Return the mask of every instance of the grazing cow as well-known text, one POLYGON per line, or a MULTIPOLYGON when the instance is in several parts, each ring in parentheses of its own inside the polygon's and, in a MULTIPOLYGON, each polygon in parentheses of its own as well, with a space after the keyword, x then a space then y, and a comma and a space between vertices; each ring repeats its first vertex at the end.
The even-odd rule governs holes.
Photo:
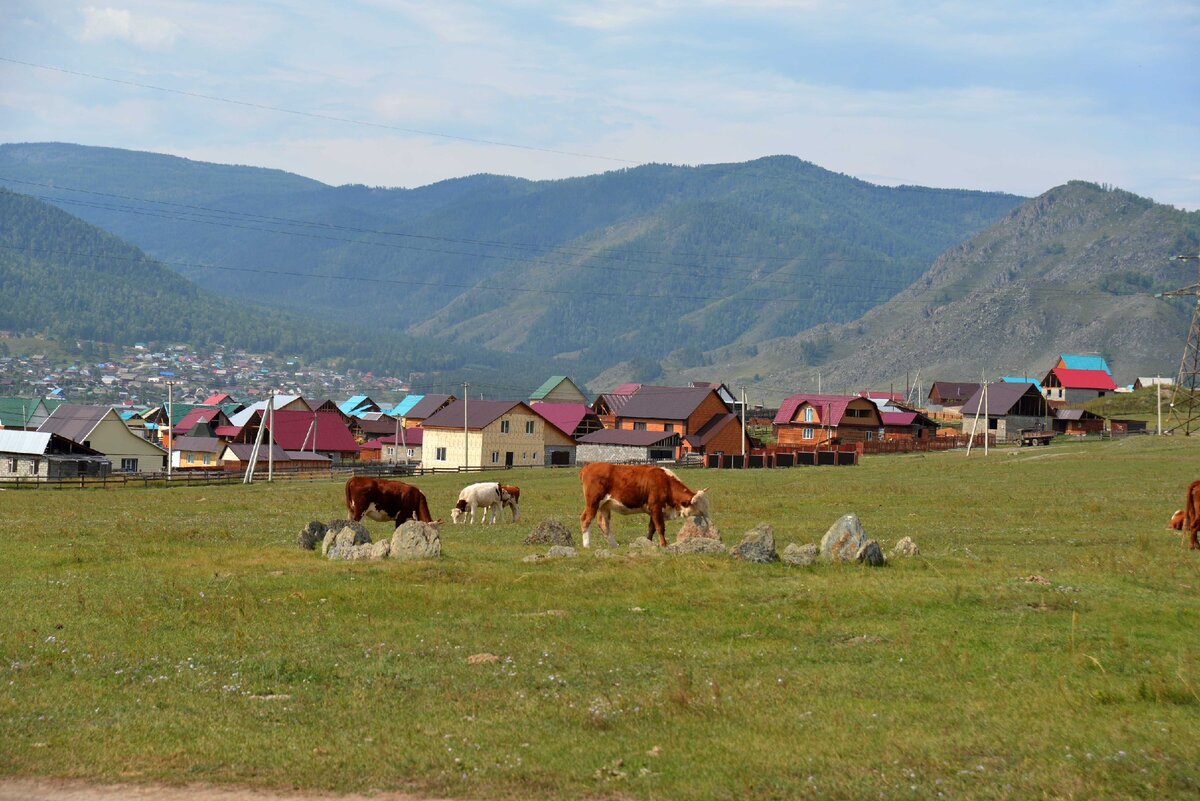
MULTIPOLYGON (((501 489, 508 496, 502 500, 503 507, 511 510, 512 514, 512 522, 519 522, 519 518, 520 514, 519 510, 520 488, 512 485, 501 485, 501 489)), ((503 520, 503 508, 501 510, 501 520, 503 520)))
POLYGON ((360 521, 365 516, 374 521, 394 520, 397 527, 412 518, 428 523, 441 523, 432 519, 424 494, 415 486, 399 481, 357 476, 349 479, 345 486, 347 508, 353 521, 360 521))
POLYGON ((666 547, 664 528, 665 520, 681 516, 708 517, 709 507, 705 488, 692 493, 672 471, 656 466, 617 465, 606 463, 591 463, 582 468, 580 477, 586 507, 580 517, 583 547, 590 548, 590 528, 594 519, 598 519, 600 530, 607 536, 610 547, 617 547, 617 541, 610 527, 610 516, 613 511, 623 514, 647 513, 651 518, 647 538, 652 540, 657 532, 660 546, 666 547))
POLYGON ((1194 481, 1188 486, 1181 525, 1181 529, 1184 539, 1190 549, 1200 549, 1200 539, 1198 539, 1198 531, 1200 531, 1200 481, 1194 481))
POLYGON ((466 518, 468 508, 470 512, 470 522, 474 524, 476 516, 476 510, 480 508, 484 510, 480 518, 480 522, 486 522, 488 513, 491 512, 491 524, 495 523, 508 495, 498 482, 483 482, 467 486, 459 494, 457 503, 451 511, 451 519, 454 524, 460 523, 466 518))
POLYGON ((1167 528, 1170 530, 1182 531, 1183 527, 1184 509, 1179 509, 1171 517, 1167 528))

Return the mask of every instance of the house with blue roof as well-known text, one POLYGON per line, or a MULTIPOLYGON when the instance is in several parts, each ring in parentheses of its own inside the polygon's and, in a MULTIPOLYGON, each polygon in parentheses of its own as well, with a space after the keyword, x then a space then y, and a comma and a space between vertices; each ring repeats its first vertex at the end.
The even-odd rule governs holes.
POLYGON ((1061 354, 1058 361, 1053 369, 1083 370, 1092 371, 1105 371, 1111 378, 1112 372, 1104 357, 1097 354, 1077 355, 1061 354))
POLYGON ((1022 377, 1002 376, 1000 380, 1005 383, 1021 384, 1024 383, 1031 383, 1036 387, 1039 392, 1044 392, 1043 388, 1038 380, 1027 377, 1022 377))

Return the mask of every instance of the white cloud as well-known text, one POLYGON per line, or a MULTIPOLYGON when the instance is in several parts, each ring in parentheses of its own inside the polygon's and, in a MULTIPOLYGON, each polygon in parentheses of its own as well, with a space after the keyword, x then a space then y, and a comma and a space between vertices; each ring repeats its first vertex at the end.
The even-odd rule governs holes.
POLYGON ((84 24, 79 39, 83 41, 101 41, 111 39, 130 42, 143 47, 155 48, 168 46, 174 43, 179 31, 179 27, 166 18, 141 15, 136 16, 127 9, 89 7, 83 8, 84 24))

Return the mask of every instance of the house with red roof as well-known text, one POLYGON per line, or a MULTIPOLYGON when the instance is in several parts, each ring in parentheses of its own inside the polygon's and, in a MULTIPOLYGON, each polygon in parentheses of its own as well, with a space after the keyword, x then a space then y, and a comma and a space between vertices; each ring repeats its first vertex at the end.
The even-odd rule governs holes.
POLYGON ((884 423, 878 405, 867 397, 800 393, 786 398, 773 421, 776 441, 780 446, 815 446, 832 443, 880 440, 884 438, 884 423))
POLYGON ((599 417, 589 405, 578 403, 566 403, 539 402, 531 405, 532 409, 546 421, 545 465, 564 466, 575 464, 579 438, 604 429, 599 417))
POLYGON ((394 434, 374 440, 368 444, 379 448, 378 460, 390 464, 402 463, 420 464, 422 457, 422 451, 424 436, 424 429, 420 427, 401 428, 398 436, 394 434))
POLYGON ((1056 405, 1075 405, 1116 392, 1117 388, 1110 373, 1100 369, 1071 369, 1063 367, 1055 367, 1050 370, 1040 384, 1047 400, 1056 405))
POLYGON ((274 411, 274 422, 268 417, 266 424, 274 442, 285 451, 308 452, 318 453, 330 458, 334 464, 344 461, 357 461, 359 454, 359 445, 339 414, 335 413, 293 410, 274 411))

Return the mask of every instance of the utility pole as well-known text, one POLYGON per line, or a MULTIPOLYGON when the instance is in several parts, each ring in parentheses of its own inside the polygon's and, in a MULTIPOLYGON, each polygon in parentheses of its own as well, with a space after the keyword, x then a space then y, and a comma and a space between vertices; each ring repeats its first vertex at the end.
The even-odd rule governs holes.
MULTIPOLYGON (((1170 410, 1167 432, 1172 433, 1181 429, 1186 437, 1200 427, 1200 399, 1197 395, 1200 378, 1200 280, 1190 286, 1154 295, 1161 298, 1169 297, 1194 296, 1196 301, 1187 339, 1169 406, 1170 410)), ((1200 261, 1200 255, 1178 255, 1173 258, 1179 261, 1200 261)))
POLYGON ((270 439, 268 439, 268 482, 273 481, 273 447, 274 411, 276 390, 272 389, 271 393, 268 399, 268 414, 270 439))
MULTIPOLYGON (((464 433, 464 452, 463 467, 469 466, 468 462, 469 446, 468 419, 468 397, 469 383, 464 382, 463 387, 464 419, 463 429, 464 433)), ((482 454, 481 456, 481 468, 482 466, 482 454)))
POLYGON ((746 388, 743 384, 740 388, 741 392, 741 451, 743 468, 747 467, 746 458, 746 388))
POLYGON ((1162 393, 1161 376, 1156 376, 1155 382, 1156 402, 1157 418, 1156 435, 1160 436, 1163 434, 1162 423, 1162 393))
POLYGON ((169 483, 172 478, 173 444, 173 424, 172 420, 173 398, 173 381, 167 380, 168 393, 167 414, 168 421, 167 442, 167 451, 168 455, 167 468, 167 479, 169 483))
POLYGON ((394 466, 397 460, 396 456, 397 456, 396 450, 399 446, 400 436, 400 417, 395 417, 395 432, 393 446, 393 454, 392 463, 394 466))

